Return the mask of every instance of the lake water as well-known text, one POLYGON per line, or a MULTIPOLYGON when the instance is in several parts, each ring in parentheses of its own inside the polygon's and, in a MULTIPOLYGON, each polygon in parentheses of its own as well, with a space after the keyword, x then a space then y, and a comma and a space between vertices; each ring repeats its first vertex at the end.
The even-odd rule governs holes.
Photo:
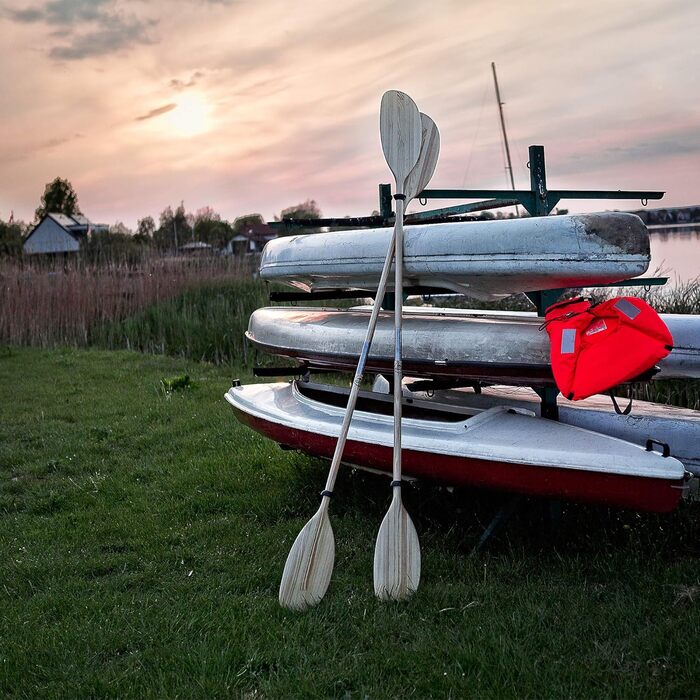
POLYGON ((691 227, 656 229, 650 227, 651 255, 651 263, 645 276, 652 276, 658 271, 660 275, 669 277, 669 285, 677 281, 686 282, 700 277, 700 225, 695 225, 691 227))

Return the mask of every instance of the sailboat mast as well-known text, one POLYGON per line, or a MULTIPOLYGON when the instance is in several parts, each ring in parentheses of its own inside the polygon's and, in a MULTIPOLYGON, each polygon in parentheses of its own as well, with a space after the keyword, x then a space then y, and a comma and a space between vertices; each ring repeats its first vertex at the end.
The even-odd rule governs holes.
POLYGON ((509 172, 512 189, 515 190, 513 171, 508 140, 506 130, 503 111, 503 103, 501 99, 498 81, 497 78, 495 62, 492 62, 491 64, 500 118, 507 162, 507 168, 509 172))

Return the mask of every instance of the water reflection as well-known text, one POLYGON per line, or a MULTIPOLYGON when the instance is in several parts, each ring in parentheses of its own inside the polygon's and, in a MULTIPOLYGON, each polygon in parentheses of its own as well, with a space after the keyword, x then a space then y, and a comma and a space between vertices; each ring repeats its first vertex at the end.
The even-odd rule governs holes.
POLYGON ((700 277, 700 225, 695 224, 688 226, 666 227, 650 227, 651 259, 648 276, 658 272, 670 277, 670 284, 676 281, 685 282, 700 277))

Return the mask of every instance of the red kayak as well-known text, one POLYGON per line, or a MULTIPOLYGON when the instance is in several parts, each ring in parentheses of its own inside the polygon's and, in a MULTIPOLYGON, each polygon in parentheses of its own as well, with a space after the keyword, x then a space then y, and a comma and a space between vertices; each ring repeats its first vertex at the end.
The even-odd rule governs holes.
MULTIPOLYGON (((531 411, 503 406, 482 410, 443 405, 406 398, 403 405, 403 473, 409 477, 430 479, 450 485, 471 485, 560 499, 597 503, 638 510, 665 512, 675 509, 685 492, 688 475, 680 461, 670 456, 668 447, 650 438, 645 447, 569 425, 536 417, 531 411)), ((332 457, 348 397, 348 390, 300 382, 233 386, 225 396, 240 421, 282 445, 321 457, 332 457)), ((361 392, 347 441, 343 461, 359 467, 391 473, 393 446, 392 397, 372 392, 361 392)))

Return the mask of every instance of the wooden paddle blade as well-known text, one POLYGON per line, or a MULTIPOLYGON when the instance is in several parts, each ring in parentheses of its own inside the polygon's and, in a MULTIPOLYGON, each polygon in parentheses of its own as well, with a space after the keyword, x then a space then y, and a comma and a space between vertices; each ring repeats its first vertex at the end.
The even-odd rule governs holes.
POLYGON ((420 114, 416 105, 410 97, 403 92, 392 90, 386 92, 382 98, 380 112, 380 130, 382 146, 386 161, 395 177, 397 190, 402 193, 405 180, 417 162, 421 150, 422 130, 420 114))
POLYGON ((282 606, 294 610, 302 611, 320 602, 327 590, 333 569, 335 549, 334 537, 326 506, 322 505, 297 536, 288 556, 284 569, 280 586, 279 601, 282 606))
POLYGON ((426 188, 435 170, 440 150, 440 135, 437 126, 429 116, 421 113, 422 133, 422 142, 418 161, 407 177, 404 190, 406 197, 406 204, 419 193, 426 188))
POLYGON ((411 519, 401 501, 400 493, 395 493, 390 507, 381 525, 376 542, 374 562, 374 588, 376 596, 382 600, 402 600, 413 594, 418 588, 420 577, 421 556, 418 535, 411 519))

